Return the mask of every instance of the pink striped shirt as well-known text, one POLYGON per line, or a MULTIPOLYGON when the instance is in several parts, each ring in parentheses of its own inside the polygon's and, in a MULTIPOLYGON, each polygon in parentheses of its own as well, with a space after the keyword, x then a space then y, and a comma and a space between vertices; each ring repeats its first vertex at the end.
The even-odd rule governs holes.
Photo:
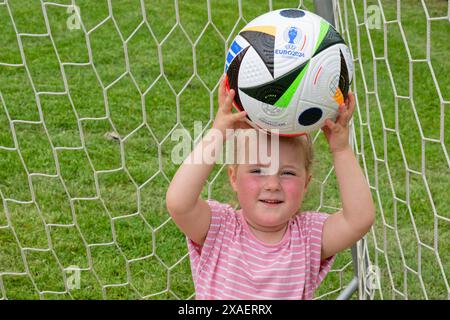
POLYGON ((278 244, 267 244, 257 239, 249 229, 246 221, 242 215, 242 210, 234 210, 230 205, 220 203, 214 200, 206 200, 211 208, 211 224, 205 242, 201 247, 188 238, 188 243, 191 266, 197 299, 312 299, 314 291, 329 271, 334 260, 334 256, 321 262, 321 243, 323 223, 329 215, 324 213, 312 212, 305 212, 295 216, 290 220, 286 233, 278 244))

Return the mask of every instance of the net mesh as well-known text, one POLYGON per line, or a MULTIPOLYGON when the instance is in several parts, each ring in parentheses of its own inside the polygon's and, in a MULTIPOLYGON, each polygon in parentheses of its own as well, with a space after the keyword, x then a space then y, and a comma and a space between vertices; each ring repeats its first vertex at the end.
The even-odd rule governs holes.
MULTIPOLYGON (((79 299, 192 299, 194 294, 185 240, 170 218, 165 207, 165 193, 178 165, 172 161, 172 152, 176 144, 171 135, 178 129, 185 129, 195 141, 211 126, 217 106, 217 90, 226 51, 237 32, 250 20, 266 11, 287 7, 296 7, 314 11, 312 1, 193 1, 132 0, 29 2, 6 0, 0 2, 0 88, 0 195, 0 298, 79 299)), ((450 211, 444 197, 449 181, 448 137, 444 134, 447 121, 449 83, 445 76, 446 33, 449 27, 448 1, 412 2, 406 8, 396 1, 337 1, 335 7, 337 25, 350 47, 355 61, 355 78, 352 88, 358 99, 352 130, 352 144, 369 181, 377 207, 377 222, 364 241, 358 242, 359 298, 448 298, 450 261, 442 254, 449 249, 450 211), (379 16, 380 28, 371 28, 379 16), (414 28, 418 21, 426 27, 414 28), (411 7, 419 13, 412 17, 411 7)), ((314 138, 316 158, 313 177, 303 208, 335 213, 340 207, 338 188, 326 142, 322 134, 316 131, 314 138)), ((334 299, 354 276, 351 254, 348 250, 338 255, 332 270, 317 291, 317 299, 334 299)), ((224 165, 216 165, 201 196, 238 205, 228 184, 224 165)))
POLYGON ((449 65, 441 55, 448 46, 442 47, 441 36, 449 31, 449 1, 338 1, 335 7, 340 27, 351 49, 355 62, 355 81, 353 89, 358 98, 358 108, 354 117, 355 131, 353 145, 367 176, 377 208, 377 221, 365 241, 358 244, 359 299, 449 299, 449 262, 445 255, 449 247, 449 207, 445 200, 445 190, 449 185, 450 161, 448 153, 448 125, 449 83, 444 74, 449 65))

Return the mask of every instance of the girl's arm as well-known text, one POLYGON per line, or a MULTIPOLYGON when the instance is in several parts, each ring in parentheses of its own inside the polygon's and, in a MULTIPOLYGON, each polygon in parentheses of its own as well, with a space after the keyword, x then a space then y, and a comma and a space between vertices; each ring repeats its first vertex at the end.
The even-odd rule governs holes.
POLYGON ((323 130, 325 135, 329 143, 330 149, 333 155, 334 165, 340 191, 342 203, 342 210, 330 216, 324 223, 322 241, 322 260, 327 258, 345 249, 350 247, 365 235, 370 229, 375 219, 375 210, 368 184, 356 158, 348 143, 348 123, 353 113, 355 102, 353 94, 349 92, 349 95, 346 106, 341 106, 339 115, 335 123, 328 119, 323 130))
POLYGON ((190 239, 200 245, 202 245, 208 231, 211 217, 209 205, 199 197, 207 178, 214 167, 214 163, 207 163, 203 161, 203 153, 206 148, 222 148, 222 139, 215 130, 210 130, 181 165, 177 171, 169 186, 166 195, 166 205, 169 213, 182 232, 190 239))
POLYGON ((225 79, 222 79, 219 91, 219 108, 211 130, 204 137, 182 164, 177 171, 169 186, 166 196, 166 205, 169 213, 174 221, 186 236, 201 246, 206 238, 211 218, 211 214, 209 205, 199 197, 209 175, 213 168, 216 161, 220 155, 224 141, 226 138, 226 129, 235 129, 243 126, 239 124, 244 121, 247 112, 232 113, 232 103, 234 96, 234 91, 232 90, 228 93, 225 88, 225 79), (215 149, 218 152, 210 152, 215 149))

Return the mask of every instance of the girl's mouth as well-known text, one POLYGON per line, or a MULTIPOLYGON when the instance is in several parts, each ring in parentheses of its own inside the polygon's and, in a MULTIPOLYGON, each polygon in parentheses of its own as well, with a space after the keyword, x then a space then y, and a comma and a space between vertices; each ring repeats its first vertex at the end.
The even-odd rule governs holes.
POLYGON ((282 203, 284 202, 280 200, 258 200, 261 202, 266 206, 271 207, 275 207, 281 204, 282 203))

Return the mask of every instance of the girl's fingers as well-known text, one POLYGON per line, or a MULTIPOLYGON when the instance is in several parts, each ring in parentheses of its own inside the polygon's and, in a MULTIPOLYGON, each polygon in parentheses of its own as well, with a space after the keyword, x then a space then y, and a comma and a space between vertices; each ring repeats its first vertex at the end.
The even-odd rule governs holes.
POLYGON ((325 122, 325 126, 331 131, 333 131, 336 127, 336 123, 335 123, 330 119, 326 119, 325 122))
POLYGON ((355 100, 354 96, 352 92, 348 92, 348 98, 346 99, 345 104, 340 105, 338 109, 339 115, 336 121, 336 123, 338 123, 343 126, 348 126, 348 124, 353 114, 355 106, 355 100))
POLYGON ((227 95, 226 86, 226 76, 227 75, 223 74, 220 80, 219 91, 219 105, 223 105, 223 104, 225 100, 227 95))
POLYGON ((231 112, 232 108, 232 104, 235 94, 235 92, 232 88, 230 91, 226 93, 226 97, 224 102, 222 106, 226 112, 231 112))
POLYGON ((239 123, 239 127, 243 129, 249 129, 254 128, 246 121, 244 120, 247 118, 245 118, 240 122, 239 123))
POLYGON ((348 95, 348 104, 349 120, 352 116, 355 108, 355 98, 352 92, 349 92, 348 95))
POLYGON ((339 115, 338 119, 337 119, 336 123, 338 123, 343 126, 347 126, 349 119, 349 114, 348 110, 347 105, 344 104, 340 106, 340 107, 342 111, 339 115))
POLYGON ((344 126, 345 125, 346 117, 345 104, 344 106, 343 104, 338 107, 338 114, 336 118, 335 122, 334 122, 330 120, 334 125, 338 124, 342 126, 344 126))
POLYGON ((355 105, 355 100, 353 95, 350 91, 346 103, 346 109, 344 113, 344 121, 340 124, 347 126, 349 123, 352 117, 354 111, 355 105))
POLYGON ((233 114, 233 120, 236 121, 244 121, 246 119, 247 113, 246 111, 243 111, 233 114))
POLYGON ((331 135, 331 131, 329 127, 326 125, 325 125, 321 128, 326 138, 329 139, 330 135, 331 135))

